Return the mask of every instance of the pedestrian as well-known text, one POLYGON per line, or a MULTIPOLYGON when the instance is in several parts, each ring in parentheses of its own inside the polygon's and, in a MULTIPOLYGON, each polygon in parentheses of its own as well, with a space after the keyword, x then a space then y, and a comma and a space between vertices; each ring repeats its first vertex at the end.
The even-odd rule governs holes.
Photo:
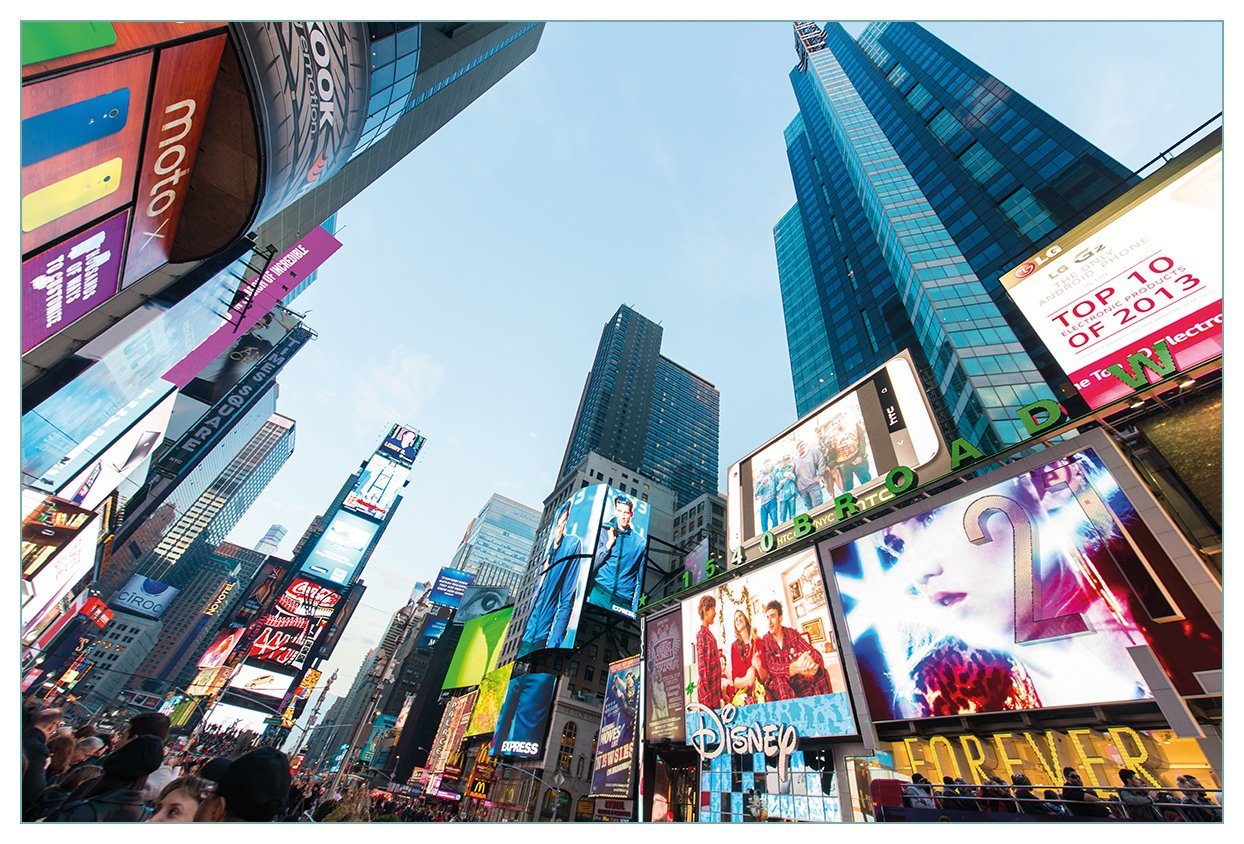
POLYGON ((1010 791, 1005 781, 995 775, 991 775, 981 787, 980 792, 982 811, 997 813, 1016 813, 1017 809, 1015 802, 1011 797, 1010 791))
POLYGON ((1197 778, 1192 775, 1184 775, 1177 778, 1177 784, 1184 796, 1180 803, 1188 820, 1196 822, 1218 822, 1222 820, 1222 812, 1220 807, 1210 798, 1197 778))
POLYGON ((142 796, 147 777, 159 767, 163 759, 163 748, 158 738, 148 735, 143 735, 128 741, 102 760, 103 774, 90 782, 83 797, 68 801, 46 819, 50 822, 77 822, 90 821, 113 822, 129 822, 142 821, 150 812, 142 796))
POLYGON ((49 756, 46 772, 46 780, 49 787, 56 784, 67 772, 70 768, 76 747, 76 741, 71 734, 65 735, 59 732, 47 741, 49 756))
POLYGON ((148 820, 152 822, 192 822, 204 797, 210 790, 208 781, 196 775, 184 775, 173 780, 161 790, 156 799, 152 816, 148 820))
POLYGON ((1068 815, 1069 813, 1066 807, 1061 801, 1058 793, 1052 789, 1044 789, 1043 796, 1045 805, 1052 810, 1050 814, 1068 815))
POLYGON ((1031 780, 1024 773, 1013 773, 1012 778, 1012 783, 1015 787, 1014 796, 1020 812, 1024 814, 1035 815, 1048 815, 1053 813, 1048 806, 1033 793, 1031 780))
POLYGON ((937 807, 932 795, 932 787, 929 781, 922 775, 918 773, 912 775, 912 781, 903 789, 904 801, 909 808, 932 809, 937 807))
POLYGON ((1112 813, 1107 805, 1093 792, 1085 789, 1081 778, 1075 768, 1066 766, 1063 770, 1065 784, 1062 791, 1062 797, 1069 814, 1080 817, 1111 817, 1112 813))
POLYGON ((41 819, 51 815, 61 807, 78 788, 102 775, 104 770, 96 764, 83 764, 71 768, 60 780, 55 786, 47 788, 32 811, 32 816, 41 819))
POLYGON ((209 787, 194 817, 195 822, 214 822, 237 821, 269 822, 278 818, 284 810, 291 780, 288 756, 273 747, 261 747, 224 764, 219 764, 222 760, 212 760, 199 771, 203 777, 214 781, 215 785, 209 787))
POLYGON ((23 710, 24 718, 28 719, 28 726, 24 727, 22 739, 22 747, 27 766, 24 771, 22 782, 22 798, 23 820, 35 820, 31 813, 47 787, 46 768, 49 756, 48 740, 56 733, 61 721, 61 711, 56 709, 32 711, 28 708, 23 710))
POLYGON ((1142 785, 1136 773, 1129 769, 1119 769, 1118 774, 1122 786, 1117 792, 1125 817, 1134 820, 1154 821, 1162 820, 1162 815, 1157 811, 1152 797, 1142 785))

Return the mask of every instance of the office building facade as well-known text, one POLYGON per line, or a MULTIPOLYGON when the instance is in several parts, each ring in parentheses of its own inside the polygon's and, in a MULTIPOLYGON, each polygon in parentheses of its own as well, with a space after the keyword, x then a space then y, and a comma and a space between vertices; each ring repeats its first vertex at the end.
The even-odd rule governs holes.
POLYGON ((774 232, 797 409, 802 416, 906 347, 917 357, 940 418, 957 433, 989 449, 1025 436, 1014 411, 1040 397, 1075 402, 1075 393, 1003 292, 997 278, 1035 248, 1069 229, 1125 190, 1133 178, 1127 169, 915 23, 874 23, 855 41, 840 24, 795 24, 798 65, 789 75, 800 109, 784 135, 798 203, 776 224, 774 232))
POLYGON ((506 586, 515 594, 524 576, 540 519, 539 511, 494 493, 470 525, 451 562, 451 567, 474 575, 473 585, 506 586))

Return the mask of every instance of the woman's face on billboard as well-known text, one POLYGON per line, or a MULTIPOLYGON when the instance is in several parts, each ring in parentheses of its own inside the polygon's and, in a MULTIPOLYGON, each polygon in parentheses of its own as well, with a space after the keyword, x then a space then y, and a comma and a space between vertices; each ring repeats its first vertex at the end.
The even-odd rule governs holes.
MULTIPOLYGON (((964 513, 971 501, 967 500, 950 505, 924 520, 912 519, 892 526, 887 532, 891 552, 901 547, 897 555, 905 577, 919 596, 956 617, 984 626, 988 631, 1009 632, 1014 628, 1014 570, 1012 530, 1006 518, 1000 512, 989 515, 989 531, 993 540, 976 545, 968 540, 963 523, 964 513)), ((948 629, 945 633, 961 635, 963 631, 948 629)))

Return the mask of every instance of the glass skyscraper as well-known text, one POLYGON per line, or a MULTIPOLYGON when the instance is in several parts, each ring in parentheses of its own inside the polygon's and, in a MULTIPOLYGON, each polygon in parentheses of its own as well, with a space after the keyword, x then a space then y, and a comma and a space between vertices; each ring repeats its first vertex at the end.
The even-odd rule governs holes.
POLYGON ((531 551, 540 519, 540 512, 498 494, 493 494, 469 527, 451 563, 452 567, 472 573, 476 585, 508 586, 515 593, 525 574, 528 555, 531 551))
POLYGON ((915 23, 873 23, 856 41, 838 24, 804 23, 794 25, 798 64, 789 74, 800 110, 784 134, 798 203, 775 225, 774 233, 797 409, 802 416, 903 349, 912 349, 944 427, 990 449, 1026 436, 1015 410, 1041 397, 1075 403, 1075 392, 1010 302, 997 280, 1013 264, 1099 209, 1134 182, 1129 170, 915 23))
POLYGON ((593 366, 589 372, 558 477, 560 481, 591 452, 628 467, 675 491, 680 505, 717 489, 719 426, 719 393, 712 384, 660 354, 663 327, 623 304, 604 326, 593 366))

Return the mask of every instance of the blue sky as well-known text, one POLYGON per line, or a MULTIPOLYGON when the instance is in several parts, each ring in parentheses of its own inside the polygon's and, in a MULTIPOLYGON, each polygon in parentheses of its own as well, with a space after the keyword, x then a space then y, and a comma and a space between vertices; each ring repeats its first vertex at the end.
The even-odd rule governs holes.
MULTIPOLYGON (((795 60, 789 23, 554 23, 547 26, 537 53, 348 205, 337 217, 343 246, 297 303, 319 335, 282 373, 278 409, 297 420, 296 452, 229 538, 252 546, 273 521, 288 526, 285 554, 394 420, 419 427, 428 439, 403 503, 364 574, 368 592, 327 669, 341 667, 340 693, 414 584, 448 563, 470 521, 494 491, 538 508, 551 489, 601 328, 621 302, 665 325, 663 353, 711 381, 721 390, 721 470, 795 419, 771 229, 794 200, 781 132, 796 111, 787 75, 795 60)), ((1221 27, 1215 23, 998 23, 929 23, 929 29, 1129 167, 1138 167, 1222 108, 1221 27)))

